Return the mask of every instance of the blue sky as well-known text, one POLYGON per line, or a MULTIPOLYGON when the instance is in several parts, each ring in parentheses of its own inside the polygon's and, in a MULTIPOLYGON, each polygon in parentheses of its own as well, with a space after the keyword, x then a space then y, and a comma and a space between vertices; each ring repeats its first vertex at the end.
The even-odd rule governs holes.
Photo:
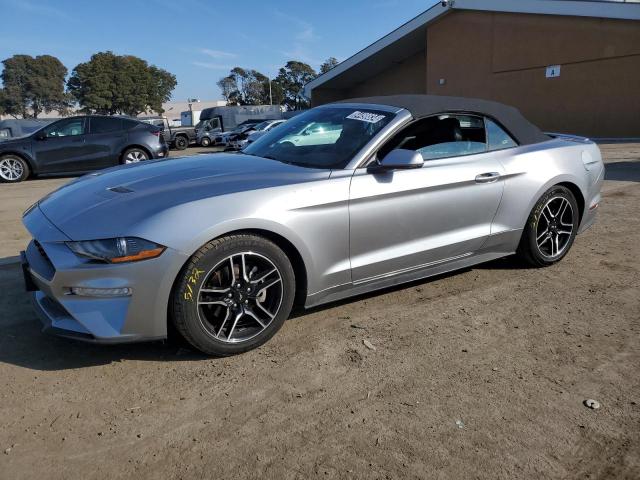
POLYGON ((290 1, 244 0, 233 2, 208 0, 110 0, 106 2, 61 0, 0 0, 0 15, 2 19, 0 31, 0 61, 15 54, 50 54, 59 58, 69 70, 98 51, 112 50, 116 53, 136 55, 175 74, 179 82, 172 98, 179 100, 194 97, 205 99, 221 98, 215 82, 233 67, 254 68, 270 76, 275 76, 280 66, 290 59, 297 59, 307 62, 317 69, 322 61, 331 56, 343 60, 430 7, 434 0, 302 0, 290 1))

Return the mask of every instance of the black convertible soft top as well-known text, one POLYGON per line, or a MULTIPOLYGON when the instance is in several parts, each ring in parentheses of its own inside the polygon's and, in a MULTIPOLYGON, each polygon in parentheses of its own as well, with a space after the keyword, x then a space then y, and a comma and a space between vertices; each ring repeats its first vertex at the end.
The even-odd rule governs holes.
POLYGON ((522 145, 539 143, 550 139, 550 137, 541 132, 539 128, 528 121, 516 108, 496 102, 479 99, 447 96, 411 94, 412 95, 398 95, 367 97, 342 100, 335 103, 361 103, 393 106, 406 109, 417 119, 442 113, 464 112, 482 114, 492 118, 500 124, 522 145))

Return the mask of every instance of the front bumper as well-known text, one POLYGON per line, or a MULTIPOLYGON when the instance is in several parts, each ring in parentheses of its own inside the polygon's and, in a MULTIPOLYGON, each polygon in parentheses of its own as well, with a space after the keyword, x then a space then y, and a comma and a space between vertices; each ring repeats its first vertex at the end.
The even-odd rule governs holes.
POLYGON ((65 244, 69 239, 49 222, 37 206, 25 216, 25 224, 36 239, 32 240, 21 256, 27 285, 36 312, 44 325, 43 331, 84 341, 109 344, 156 340, 166 338, 167 332, 167 311, 173 280, 188 257, 172 249, 167 249, 158 258, 125 264, 105 264, 91 263, 75 255, 65 244), (70 294, 70 287, 81 287, 97 289, 107 289, 128 287, 132 289, 132 294, 128 296, 98 297, 81 296, 70 294))

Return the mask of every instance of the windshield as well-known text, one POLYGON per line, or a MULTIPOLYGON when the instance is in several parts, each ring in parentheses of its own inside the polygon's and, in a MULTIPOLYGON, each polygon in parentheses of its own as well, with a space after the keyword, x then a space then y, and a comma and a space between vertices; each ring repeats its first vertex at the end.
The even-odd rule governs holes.
POLYGON ((243 153, 259 156, 311 168, 344 168, 356 153, 378 133, 392 119, 393 114, 383 111, 336 106, 313 109, 294 117, 276 129, 271 130, 244 149, 243 153))

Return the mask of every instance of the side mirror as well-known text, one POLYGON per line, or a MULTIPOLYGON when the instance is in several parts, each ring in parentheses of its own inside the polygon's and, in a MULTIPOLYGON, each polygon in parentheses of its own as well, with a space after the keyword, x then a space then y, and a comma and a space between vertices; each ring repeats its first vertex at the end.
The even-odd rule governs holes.
POLYGON ((370 166, 368 170, 375 173, 384 171, 421 168, 424 163, 423 157, 417 151, 402 149, 396 149, 391 151, 378 163, 370 166))

